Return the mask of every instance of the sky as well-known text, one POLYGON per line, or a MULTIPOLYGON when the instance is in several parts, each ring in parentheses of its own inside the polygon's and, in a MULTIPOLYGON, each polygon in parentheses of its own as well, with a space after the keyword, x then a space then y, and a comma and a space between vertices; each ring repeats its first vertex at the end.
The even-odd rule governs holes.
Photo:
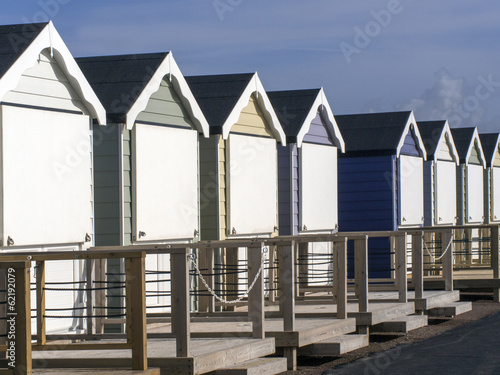
POLYGON ((500 132, 500 3, 496 0, 467 1, 463 0, 361 0, 357 1, 295 0, 66 0, 3 0, 0 25, 52 21, 75 57, 88 56, 171 51, 184 75, 191 75, 257 72, 267 91, 324 87, 334 114, 414 110, 417 121, 447 119, 452 127, 477 126, 480 132, 500 132))

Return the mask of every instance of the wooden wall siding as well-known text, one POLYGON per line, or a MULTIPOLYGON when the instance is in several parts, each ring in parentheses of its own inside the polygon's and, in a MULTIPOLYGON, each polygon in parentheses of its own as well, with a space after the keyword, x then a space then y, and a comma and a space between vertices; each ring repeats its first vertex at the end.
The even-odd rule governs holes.
POLYGON ((496 167, 492 167, 487 169, 489 179, 488 177, 487 185, 489 194, 484 196, 488 197, 488 206, 489 211, 486 211, 490 214, 486 217, 491 217, 491 222, 500 222, 500 188, 499 184, 500 176, 500 168, 496 167))
POLYGON ((200 207, 201 217, 200 232, 202 240, 215 240, 219 239, 218 229, 219 229, 217 212, 218 196, 217 187, 218 183, 217 168, 217 156, 218 152, 217 145, 218 136, 212 136, 209 138, 199 137, 200 153, 200 207))
POLYGON ((465 164, 460 164, 457 168, 457 217, 458 217, 457 221, 457 225, 463 225, 466 223, 465 218, 465 212, 466 192, 465 185, 466 187, 465 176, 465 164))
POLYGON ((395 208, 398 203, 394 200, 397 195, 395 180, 395 163, 392 156, 378 156, 374 157, 362 157, 340 158, 338 162, 339 174, 339 231, 346 231, 396 230, 395 208))
POLYGON ((96 246, 107 246, 120 245, 120 240, 121 236, 120 229, 120 180, 119 171, 120 167, 119 162, 119 141, 120 137, 119 130, 119 126, 109 124, 107 128, 94 127, 94 176, 95 224, 95 242, 96 246))
POLYGON ((123 130, 123 157, 122 161, 123 169, 123 244, 124 246, 132 244, 132 204, 133 206, 132 198, 132 167, 131 144, 131 137, 132 131, 125 128, 123 130))
POLYGON ((468 162, 469 164, 480 165, 481 165, 481 162, 479 156, 479 150, 478 150, 476 145, 472 148, 470 156, 468 162))
POLYGON ((484 201, 484 206, 485 224, 491 223, 493 220, 493 199, 494 193, 492 190, 492 168, 486 168, 483 173, 483 177, 484 201))
POLYGON ((325 123, 322 118, 321 114, 318 112, 316 116, 312 121, 308 133, 304 137, 303 142, 320 144, 329 145, 334 145, 333 141, 327 130, 325 123))
POLYGON ((279 231, 280 235, 297 235, 298 233, 298 172, 298 152, 296 144, 290 144, 286 146, 278 146, 278 178, 279 200, 279 231))
POLYGON ((434 182, 434 160, 424 162, 424 226, 430 226, 434 225, 435 211, 435 205, 434 182))
POLYGON ((437 148, 436 153, 437 160, 455 161, 454 160, 453 153, 450 141, 446 135, 445 140, 445 141, 440 143, 437 148))
POLYGON ((40 59, 35 66, 25 71, 20 79, 16 88, 5 95, 2 99, 3 102, 8 102, 47 108, 55 108, 65 110, 82 112, 89 115, 89 113, 72 87, 66 75, 62 72, 57 63, 54 59, 50 57, 50 50, 44 50, 40 55, 40 59))
POLYGON ((189 115, 172 85, 169 81, 167 77, 164 77, 158 90, 149 99, 146 109, 139 114, 136 121, 157 124, 166 124, 190 128, 195 128, 189 115))
POLYGON ((218 136, 218 149, 219 161, 218 165, 219 169, 219 221, 220 228, 219 233, 219 239, 226 239, 228 235, 227 228, 227 201, 226 178, 226 152, 227 140, 223 140, 222 136, 218 136))
POLYGON ((252 95, 247 106, 243 109, 237 122, 231 127, 231 132, 245 134, 255 135, 269 137, 273 137, 273 136, 262 112, 258 104, 253 95, 252 95))
POLYGON ((495 156, 493 162, 493 166, 496 167, 500 167, 500 152, 498 148, 495 153, 495 156))
POLYGON ((406 136, 404 142, 403 146, 401 150, 400 154, 404 155, 415 156, 420 156, 421 154, 416 142, 413 130, 410 130, 406 136))

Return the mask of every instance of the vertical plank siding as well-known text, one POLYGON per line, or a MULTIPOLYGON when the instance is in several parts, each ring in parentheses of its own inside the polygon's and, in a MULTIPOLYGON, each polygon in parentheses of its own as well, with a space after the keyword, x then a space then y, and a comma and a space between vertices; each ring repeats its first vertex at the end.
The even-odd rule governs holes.
POLYGON ((217 191, 218 187, 217 162, 218 157, 217 140, 218 136, 214 136, 207 138, 200 136, 199 140, 200 154, 200 201, 201 221, 200 232, 202 240, 215 240, 219 238, 218 212, 217 208, 219 191, 217 191))
POLYGON ((279 235, 292 235, 292 202, 291 163, 291 149, 294 144, 289 144, 286 146, 278 146, 278 188, 279 204, 278 208, 279 218, 279 235))
POLYGON ((424 162, 424 226, 432 226, 434 222, 435 214, 435 210, 434 175, 434 160, 424 162))
POLYGON ((96 246, 107 246, 120 245, 120 222, 121 218, 120 209, 120 184, 119 141, 120 137, 119 130, 119 126, 113 125, 109 125, 105 128, 101 127, 94 127, 94 176, 95 224, 95 242, 96 246))
POLYGON ((132 183, 132 160, 131 143, 132 131, 123 128, 123 153, 122 158, 123 180, 123 245, 131 245, 133 240, 132 235, 132 208, 133 204, 132 183))
POLYGON ((298 162, 298 152, 296 144, 290 144, 284 147, 278 145, 278 165, 279 213, 279 231, 280 235, 297 235, 299 230, 298 225, 299 217, 298 209, 299 211, 298 199, 299 195, 298 162))

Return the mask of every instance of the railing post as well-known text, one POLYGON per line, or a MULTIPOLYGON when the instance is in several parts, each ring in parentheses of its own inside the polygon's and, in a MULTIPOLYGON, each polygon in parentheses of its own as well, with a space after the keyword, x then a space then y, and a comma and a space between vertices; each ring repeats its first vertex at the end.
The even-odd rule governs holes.
MULTIPOLYGON (((86 299, 87 304, 86 308, 87 314, 87 334, 92 335, 94 332, 94 322, 93 317, 94 313, 94 296, 92 282, 94 279, 95 259, 86 259, 86 299)), ((37 297, 38 295, 38 288, 37 290, 37 297)))
MULTIPOLYGON (((239 265, 239 248, 226 248, 225 253, 225 262, 223 262, 225 266, 225 270, 228 274, 222 282, 224 286, 226 293, 226 299, 229 300, 236 299, 238 295, 239 275, 238 271, 239 265)), ((230 311, 234 310, 235 305, 226 305, 225 308, 226 311, 230 311)))
MULTIPOLYGON (((207 274, 204 278, 212 290, 214 290, 214 250, 211 248, 201 248, 198 250, 199 260, 199 265, 200 269, 207 269, 207 274)), ((208 291, 202 283, 200 283, 199 288, 200 293, 207 294, 199 297, 199 312, 215 312, 215 299, 208 291)))
POLYGON ((186 249, 176 249, 171 255, 171 268, 172 318, 171 326, 175 326, 176 344, 176 357, 190 357, 190 307, 189 284, 189 270, 186 249))
POLYGON ((294 245, 293 241, 287 245, 278 245, 279 271, 279 299, 280 311, 284 320, 284 331, 295 331, 295 278, 294 245))
POLYGON ((424 237, 423 233, 421 234, 413 234, 412 237, 412 281, 415 291, 415 299, 423 299, 423 243, 424 237))
MULTIPOLYGON (((295 273, 296 269, 295 260, 295 243, 293 240, 290 244, 278 246, 279 272, 279 292, 278 294, 280 307, 280 311, 283 317, 284 323, 284 331, 295 331, 295 298, 296 294, 295 287, 295 273)), ((288 370, 295 371, 297 368, 297 347, 283 347, 283 354, 287 359, 287 366, 288 370)))
POLYGON ((447 250, 446 254, 442 257, 443 271, 443 278, 445 282, 445 291, 453 291, 453 252, 454 248, 453 237, 453 231, 451 230, 443 233, 442 238, 442 247, 443 251, 447 250), (447 251, 448 243, 450 247, 447 251))
POLYGON ((100 282, 95 284, 98 289, 95 293, 96 307, 98 307, 96 310, 96 314, 98 317, 95 321, 95 333, 100 334, 104 333, 104 319, 101 317, 105 315, 104 307, 106 306, 106 298, 105 287, 108 286, 106 278, 106 259, 99 259, 95 261, 95 275, 96 281, 100 282))
MULTIPOLYGON (((257 338, 265 338, 264 315, 264 280, 263 269, 248 296, 248 311, 249 317, 252 323, 252 337, 257 338)), ((265 254, 262 254, 262 248, 264 244, 262 244, 258 247, 248 247, 248 288, 258 273, 262 263, 262 258, 265 254)))
POLYGON ((355 285, 356 295, 359 301, 359 312, 368 312, 368 236, 365 235, 363 239, 355 239, 354 242, 355 266, 355 285))
MULTIPOLYGON (((500 248, 499 243, 499 227, 500 226, 496 225, 491 228, 490 240, 491 242, 491 265, 493 269, 493 279, 500 279, 500 261, 499 252, 500 248)), ((498 288, 493 289, 494 299, 495 302, 500 302, 500 289, 498 288)))
POLYGON ((406 303, 408 301, 407 296, 407 235, 405 231, 403 235, 398 235, 395 240, 396 270, 396 283, 398 287, 398 301, 402 303, 406 303))
POLYGON ((46 307, 45 296, 45 261, 36 261, 36 292, 37 314, 37 345, 41 346, 46 345, 46 326, 45 311, 46 307))
POLYGON ((145 284, 145 252, 141 252, 141 257, 125 258, 126 287, 126 323, 127 341, 132 347, 132 370, 147 370, 147 346, 146 323, 146 307, 145 284))
POLYGON ((303 289, 304 289, 309 285, 308 280, 309 282, 309 272, 308 274, 309 266, 309 258, 308 253, 309 247, 309 243, 305 242, 298 242, 298 271, 297 278, 298 282, 297 291, 300 296, 304 295, 303 289))
POLYGON ((347 238, 345 238, 341 241, 336 241, 332 243, 334 252, 333 256, 334 262, 333 272, 335 273, 333 282, 334 288, 334 296, 337 307, 337 313, 336 315, 337 319, 347 319, 347 238))

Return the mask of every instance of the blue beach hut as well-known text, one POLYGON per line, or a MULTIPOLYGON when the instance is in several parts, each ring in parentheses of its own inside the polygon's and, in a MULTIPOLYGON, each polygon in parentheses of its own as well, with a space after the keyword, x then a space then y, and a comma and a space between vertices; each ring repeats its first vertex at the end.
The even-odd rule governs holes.
MULTIPOLYGON (((339 155, 339 231, 394 231, 401 228, 422 227, 424 218, 423 163, 426 158, 426 152, 413 112, 400 112, 360 114, 334 116, 344 139, 346 147, 345 153, 339 155)), ((369 240, 369 278, 390 278, 392 273, 392 264, 389 240, 385 238, 369 240)))

